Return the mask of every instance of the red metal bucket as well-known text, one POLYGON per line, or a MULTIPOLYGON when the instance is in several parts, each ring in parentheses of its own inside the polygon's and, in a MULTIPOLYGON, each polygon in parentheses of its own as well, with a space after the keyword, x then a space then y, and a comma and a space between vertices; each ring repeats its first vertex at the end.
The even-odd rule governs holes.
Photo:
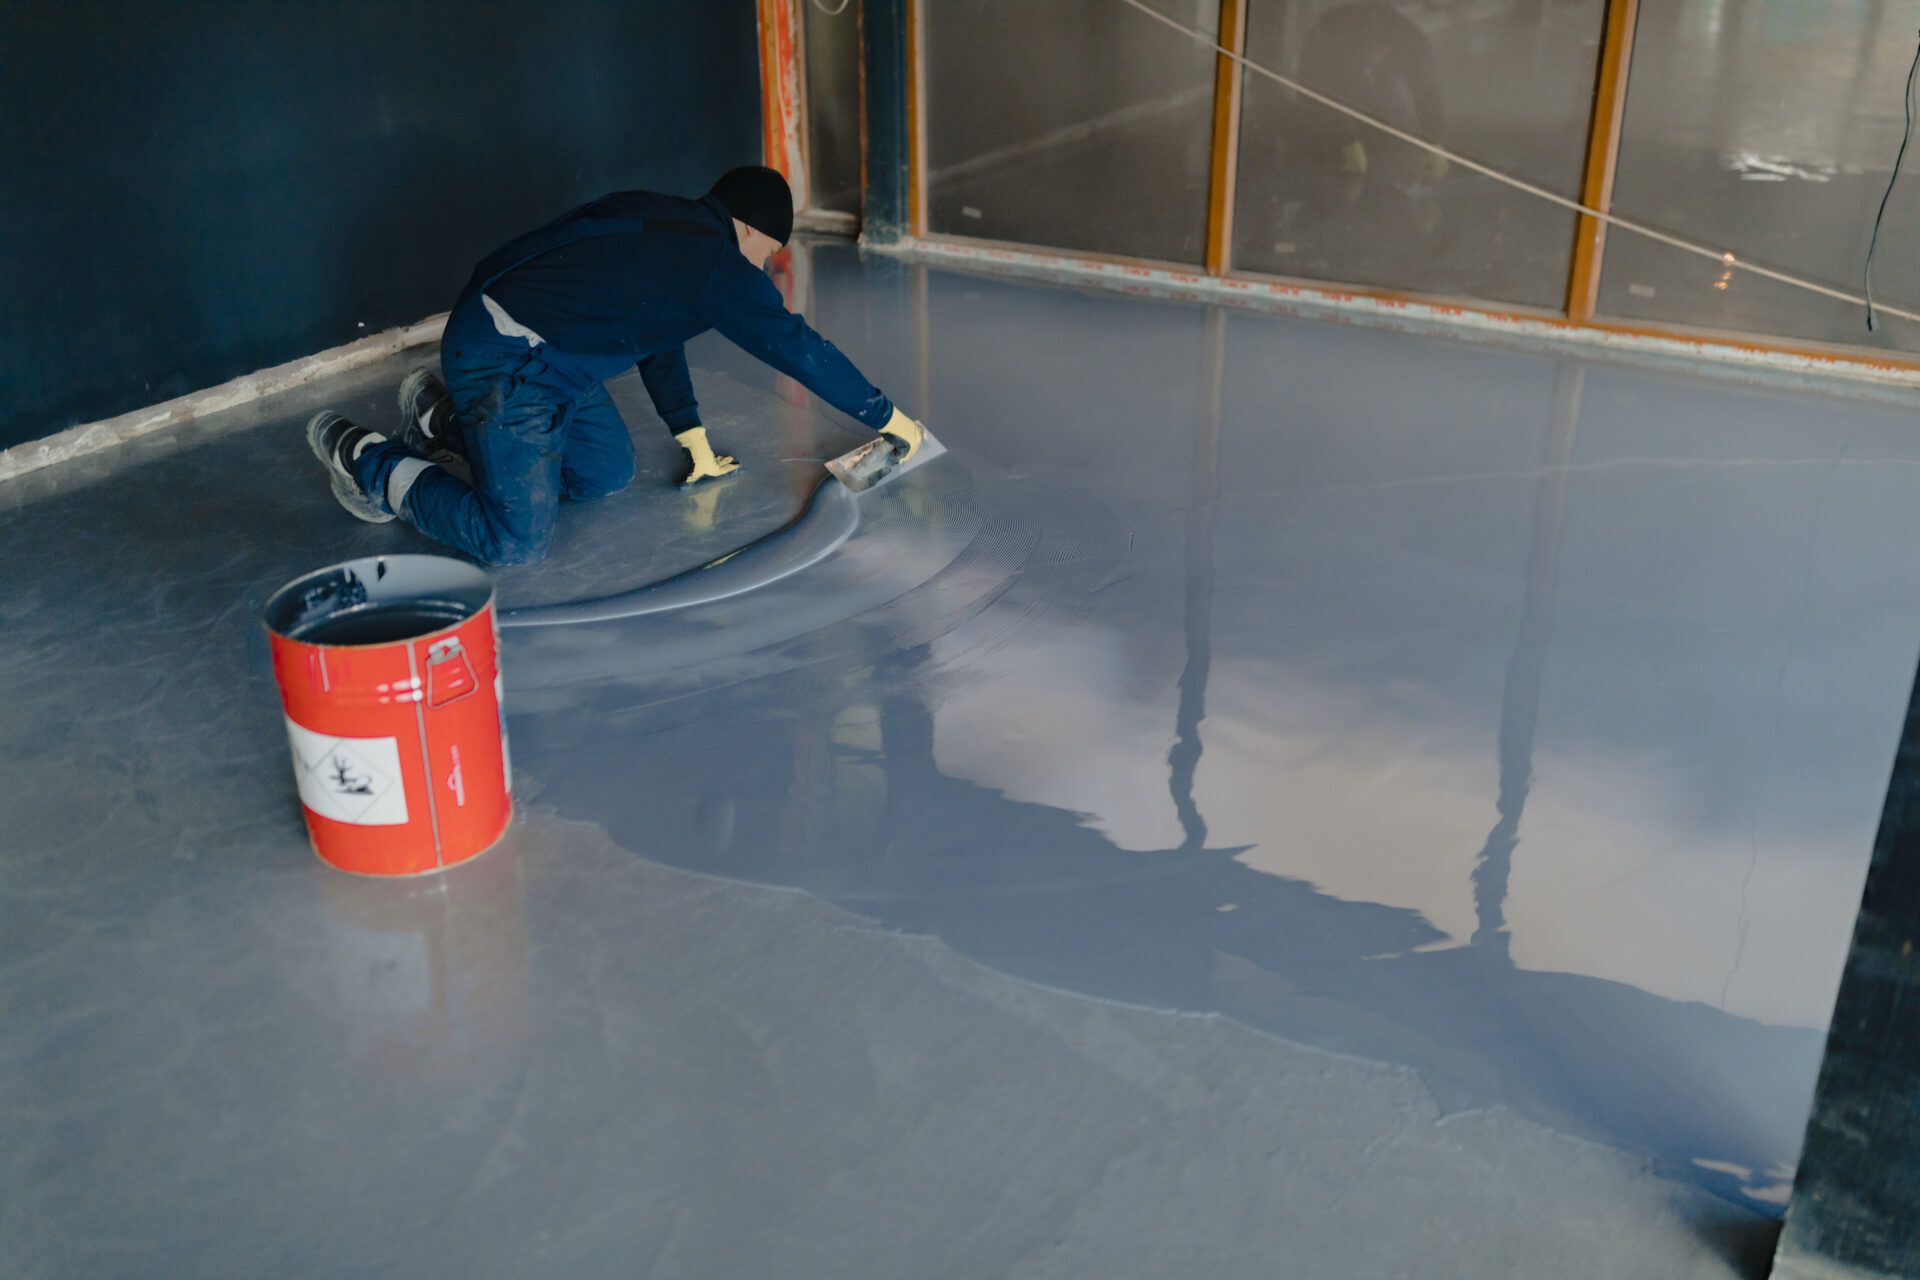
POLYGON ((439 556, 397 555, 354 560, 298 578, 271 597, 263 614, 288 725, 296 778, 313 846, 319 858, 343 871, 397 877, 439 870, 474 857, 499 840, 511 817, 511 774, 502 715, 494 595, 488 575, 469 563, 439 556))

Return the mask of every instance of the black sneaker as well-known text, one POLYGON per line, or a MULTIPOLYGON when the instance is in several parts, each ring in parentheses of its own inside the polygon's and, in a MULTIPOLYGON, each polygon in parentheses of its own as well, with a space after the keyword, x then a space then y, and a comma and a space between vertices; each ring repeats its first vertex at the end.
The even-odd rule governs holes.
POLYGON ((428 458, 459 455, 452 445, 447 428, 455 409, 449 392, 442 380, 430 370, 423 367, 412 372, 399 384, 398 401, 401 418, 400 441, 416 452, 428 458))
POLYGON ((371 523, 391 522, 395 517, 385 504, 362 490, 349 465, 353 451, 365 440, 381 442, 386 438, 359 426, 337 413, 323 410, 308 421, 306 435, 311 450, 327 469, 334 496, 344 508, 358 519, 371 523))

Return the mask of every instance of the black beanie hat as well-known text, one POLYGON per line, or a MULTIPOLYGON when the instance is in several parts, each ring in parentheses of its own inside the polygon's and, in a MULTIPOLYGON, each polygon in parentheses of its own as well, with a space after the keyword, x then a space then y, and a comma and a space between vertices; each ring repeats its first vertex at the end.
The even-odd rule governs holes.
POLYGON ((733 169, 722 175, 708 194, 719 201, 732 217, 769 236, 782 246, 790 240, 793 223, 793 201, 788 181, 778 171, 764 166, 747 166, 733 169))

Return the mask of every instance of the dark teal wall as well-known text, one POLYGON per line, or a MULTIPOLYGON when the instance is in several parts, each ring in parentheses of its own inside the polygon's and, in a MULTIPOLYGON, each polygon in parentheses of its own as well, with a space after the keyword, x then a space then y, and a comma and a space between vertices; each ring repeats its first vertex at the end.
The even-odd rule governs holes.
POLYGON ((761 159, 755 0, 257 0, 217 3, 206 0, 0 0, 0 447, 153 403, 447 309, 476 259, 508 237, 605 191, 637 186, 698 195, 722 169, 761 159))

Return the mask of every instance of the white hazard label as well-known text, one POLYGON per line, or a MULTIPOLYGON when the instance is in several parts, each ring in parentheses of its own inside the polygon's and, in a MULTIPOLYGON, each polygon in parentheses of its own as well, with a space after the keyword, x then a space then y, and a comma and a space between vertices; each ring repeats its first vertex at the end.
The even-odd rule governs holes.
POLYGON ((299 793, 304 804, 315 813, 332 820, 359 825, 400 825, 409 821, 396 738, 342 738, 315 733, 287 719, 299 793))

